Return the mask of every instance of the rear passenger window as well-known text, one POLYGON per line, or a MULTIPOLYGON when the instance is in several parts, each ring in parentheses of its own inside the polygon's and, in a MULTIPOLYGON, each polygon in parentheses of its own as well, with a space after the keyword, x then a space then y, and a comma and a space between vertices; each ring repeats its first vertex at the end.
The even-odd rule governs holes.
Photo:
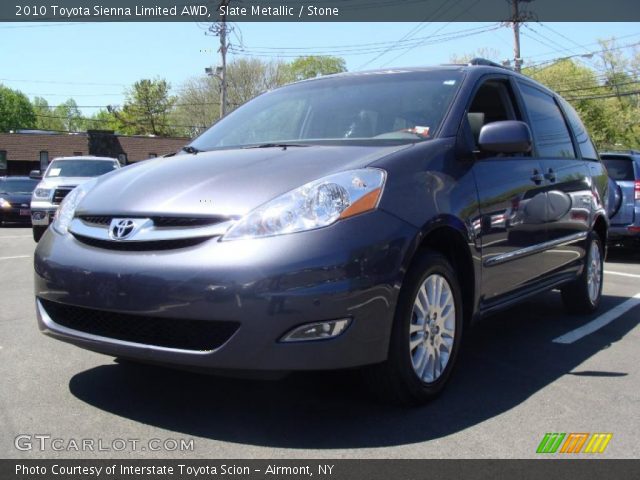
POLYGON ((574 108, 569 103, 563 99, 561 99, 561 103, 567 117, 568 122, 575 135, 582 158, 592 160, 598 160, 598 155, 585 127, 574 108))
POLYGON ((625 157, 603 157, 603 161, 611 179, 618 181, 634 181, 635 179, 632 159, 625 157))
POLYGON ((528 110, 534 137, 537 152, 540 157, 553 158, 575 158, 575 153, 568 127, 560 110, 553 97, 535 88, 525 84, 520 84, 524 102, 528 110))

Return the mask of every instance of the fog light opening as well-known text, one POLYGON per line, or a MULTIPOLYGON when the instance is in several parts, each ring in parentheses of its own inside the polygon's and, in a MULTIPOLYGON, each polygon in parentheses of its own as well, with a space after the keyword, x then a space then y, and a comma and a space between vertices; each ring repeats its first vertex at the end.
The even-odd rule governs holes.
POLYGON ((351 322, 351 319, 347 318, 348 319, 343 319, 320 322, 308 323, 295 328, 283 336, 281 340, 283 342, 295 342, 321 340, 335 338, 344 332, 351 322))

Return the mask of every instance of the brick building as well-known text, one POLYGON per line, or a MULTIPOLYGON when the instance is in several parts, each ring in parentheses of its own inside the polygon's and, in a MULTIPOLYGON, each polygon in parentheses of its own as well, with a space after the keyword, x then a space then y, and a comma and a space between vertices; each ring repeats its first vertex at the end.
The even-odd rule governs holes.
POLYGON ((29 132, 7 133, 0 133, 0 175, 26 175, 32 170, 43 170, 54 157, 78 155, 91 155, 118 158, 123 165, 177 151, 189 142, 188 138, 116 135, 113 131, 99 130, 91 130, 87 132, 66 134, 35 131, 29 132))

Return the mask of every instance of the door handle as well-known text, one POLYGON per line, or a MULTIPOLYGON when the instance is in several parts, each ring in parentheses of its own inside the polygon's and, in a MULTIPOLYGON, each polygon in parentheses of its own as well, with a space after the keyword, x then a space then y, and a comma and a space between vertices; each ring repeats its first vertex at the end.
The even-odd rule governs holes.
POLYGON ((534 169, 533 172, 531 179, 536 185, 540 185, 543 181, 544 180, 544 176, 536 169, 534 169))
POLYGON ((556 180, 556 175, 552 168, 549 168, 547 173, 545 173, 544 177, 548 180, 552 182, 555 182, 556 180))

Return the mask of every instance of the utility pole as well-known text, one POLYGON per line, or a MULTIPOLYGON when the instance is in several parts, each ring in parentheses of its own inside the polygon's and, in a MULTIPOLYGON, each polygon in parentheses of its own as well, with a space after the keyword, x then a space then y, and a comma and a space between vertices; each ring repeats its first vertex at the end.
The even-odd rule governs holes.
MULTIPOLYGON (((226 56, 229 45, 227 38, 228 38, 228 27, 226 19, 226 13, 223 13, 219 22, 214 24, 209 28, 209 32, 214 35, 219 37, 220 43, 219 50, 221 62, 219 66, 215 68, 215 76, 220 80, 220 118, 225 116, 227 108, 227 93, 226 70, 226 56)), ((221 0, 219 6, 219 7, 228 6, 231 0, 221 0)), ((212 70, 213 69, 208 69, 207 73, 212 70)), ((227 8, 223 11, 226 12, 227 8)))
MULTIPOLYGON (((226 72, 226 54, 228 46, 227 41, 227 33, 226 14, 223 14, 220 25, 220 47, 219 49, 221 57, 221 67, 222 67, 220 75, 221 90, 220 105, 221 118, 226 115, 227 95, 226 72)), ((230 0, 222 0, 221 4, 227 6, 228 6, 230 0)))
POLYGON ((521 71, 522 61, 520 42, 520 24, 532 18, 531 12, 521 12, 519 6, 520 3, 529 3, 534 0, 509 0, 512 6, 512 15, 508 23, 510 23, 512 27, 514 36, 514 70, 519 73, 521 71))
POLYGON ((519 5, 519 0, 512 0, 512 18, 513 20, 512 25, 514 37, 514 64, 516 72, 520 73, 522 61, 520 49, 520 36, 519 5))

